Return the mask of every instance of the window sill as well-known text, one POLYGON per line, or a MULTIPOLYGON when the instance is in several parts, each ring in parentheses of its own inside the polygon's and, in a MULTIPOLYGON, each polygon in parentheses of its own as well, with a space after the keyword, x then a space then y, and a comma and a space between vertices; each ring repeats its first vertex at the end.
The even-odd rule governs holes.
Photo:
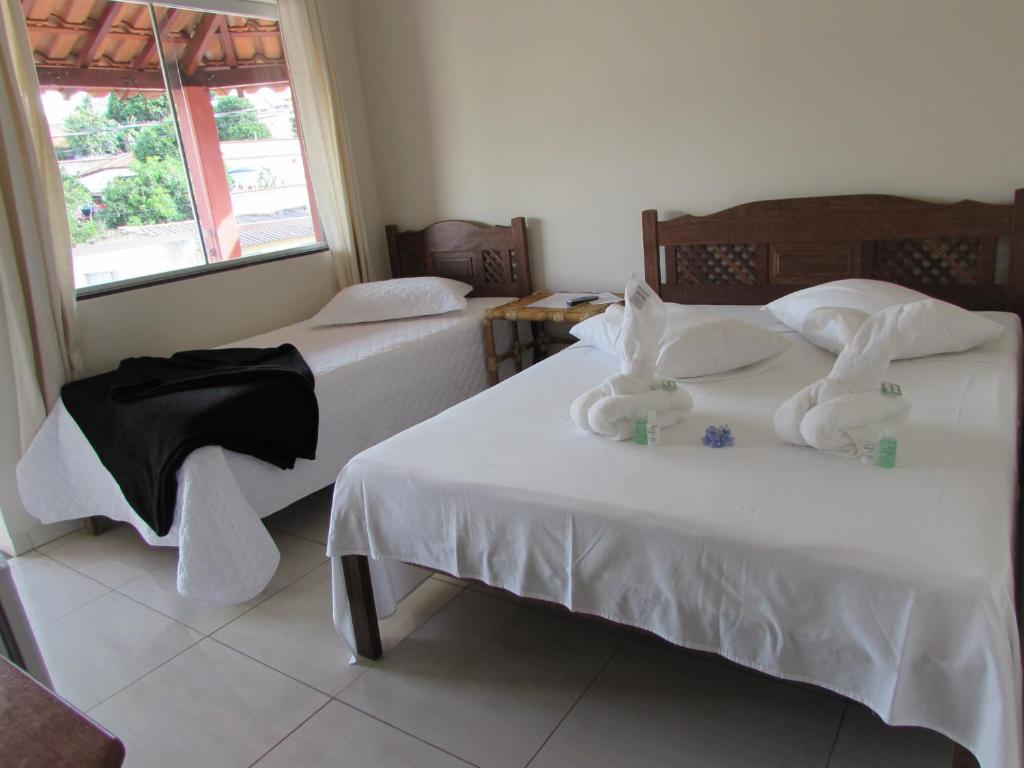
POLYGON ((186 268, 143 277, 111 282, 95 286, 84 287, 76 289, 76 299, 80 301, 163 284, 196 278, 204 276, 317 253, 321 253, 328 250, 326 243, 314 244, 258 256, 245 257, 228 261, 186 268))

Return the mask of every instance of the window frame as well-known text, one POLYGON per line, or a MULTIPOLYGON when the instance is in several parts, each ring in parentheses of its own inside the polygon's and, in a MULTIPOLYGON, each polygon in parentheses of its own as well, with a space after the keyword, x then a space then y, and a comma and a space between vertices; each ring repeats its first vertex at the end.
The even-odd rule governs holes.
POLYGON ((324 241, 274 252, 235 259, 215 262, 133 278, 109 282, 92 286, 83 286, 75 290, 76 302, 140 289, 162 284, 188 280, 263 264, 327 252, 330 248, 324 241))
MULTIPOLYGON (((294 106, 293 128, 297 128, 302 162, 305 166, 306 182, 310 200, 310 212, 313 217, 313 241, 256 254, 211 261, 211 252, 196 199, 196 185, 206 183, 192 177, 196 170, 186 158, 182 119, 175 101, 171 66, 165 58, 164 43, 160 42, 156 48, 158 67, 164 82, 164 92, 167 99, 188 191, 204 263, 175 269, 89 285, 74 286, 75 300, 84 300, 197 277, 329 251, 324 232, 320 211, 315 202, 309 176, 310 163, 301 134, 298 111, 294 106)), ((126 0, 147 8, 151 20, 154 38, 161 40, 157 10, 189 10, 209 14, 245 16, 249 18, 279 21, 276 0, 126 0)), ((293 88, 290 73, 286 73, 288 87, 293 88)))

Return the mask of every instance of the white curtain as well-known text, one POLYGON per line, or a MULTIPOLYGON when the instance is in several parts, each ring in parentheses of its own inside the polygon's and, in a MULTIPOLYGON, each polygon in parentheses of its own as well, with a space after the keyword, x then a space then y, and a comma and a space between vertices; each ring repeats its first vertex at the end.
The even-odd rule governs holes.
POLYGON ((353 156, 342 108, 339 76, 331 52, 333 44, 326 34, 322 0, 278 0, 280 24, 301 130, 309 161, 310 174, 327 243, 334 257, 339 284, 343 287, 352 283, 373 279, 367 252, 367 239, 355 174, 353 156))
POLYGON ((58 396, 61 386, 82 368, 74 332, 74 295, 70 236, 59 172, 42 107, 37 76, 19 0, 0 0, 0 203, 0 296, 4 315, 2 325, 9 337, 14 368, 1 386, 14 385, 18 408, 21 447, 26 448, 58 396))

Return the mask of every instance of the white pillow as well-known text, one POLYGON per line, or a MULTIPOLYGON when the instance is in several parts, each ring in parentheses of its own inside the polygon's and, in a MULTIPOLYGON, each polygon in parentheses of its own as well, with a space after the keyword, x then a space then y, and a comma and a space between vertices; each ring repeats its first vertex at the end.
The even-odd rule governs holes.
POLYGON ((893 359, 906 359, 944 353, 964 351, 1001 335, 1004 329, 1001 325, 949 303, 935 299, 915 290, 887 282, 865 279, 847 279, 814 286, 789 294, 764 307, 782 322, 816 345, 838 354, 868 316, 891 306, 926 300, 934 302, 934 325, 917 336, 911 344, 893 359))
POLYGON ((431 276, 425 277, 401 278, 357 284, 344 288, 321 309, 311 320, 316 325, 338 325, 371 322, 439 314, 465 309, 467 305, 466 295, 472 291, 472 286, 452 279, 431 276))
POLYGON ((620 337, 624 310, 623 305, 613 304, 602 313, 589 318, 576 324, 569 330, 570 334, 587 344, 614 356, 619 357, 618 341, 620 337))
MULTIPOLYGON (((731 371, 766 359, 783 351, 791 343, 780 335, 754 325, 707 310, 691 308, 667 303, 668 316, 657 364, 657 374, 671 378, 691 378, 731 371)), ((575 337, 612 355, 619 357, 618 342, 621 331, 623 307, 614 305, 603 313, 575 325, 570 331, 575 337)))

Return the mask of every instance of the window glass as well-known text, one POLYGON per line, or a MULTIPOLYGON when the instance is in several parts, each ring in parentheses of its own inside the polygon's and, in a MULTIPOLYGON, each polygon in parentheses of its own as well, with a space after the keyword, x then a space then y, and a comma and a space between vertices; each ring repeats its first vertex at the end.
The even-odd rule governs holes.
POLYGON ((89 287, 248 257, 269 255, 319 243, 323 239, 312 195, 277 21, 140 3, 45 0, 23 4, 30 42, 36 59, 44 106, 58 158, 72 236, 76 288, 89 287))

